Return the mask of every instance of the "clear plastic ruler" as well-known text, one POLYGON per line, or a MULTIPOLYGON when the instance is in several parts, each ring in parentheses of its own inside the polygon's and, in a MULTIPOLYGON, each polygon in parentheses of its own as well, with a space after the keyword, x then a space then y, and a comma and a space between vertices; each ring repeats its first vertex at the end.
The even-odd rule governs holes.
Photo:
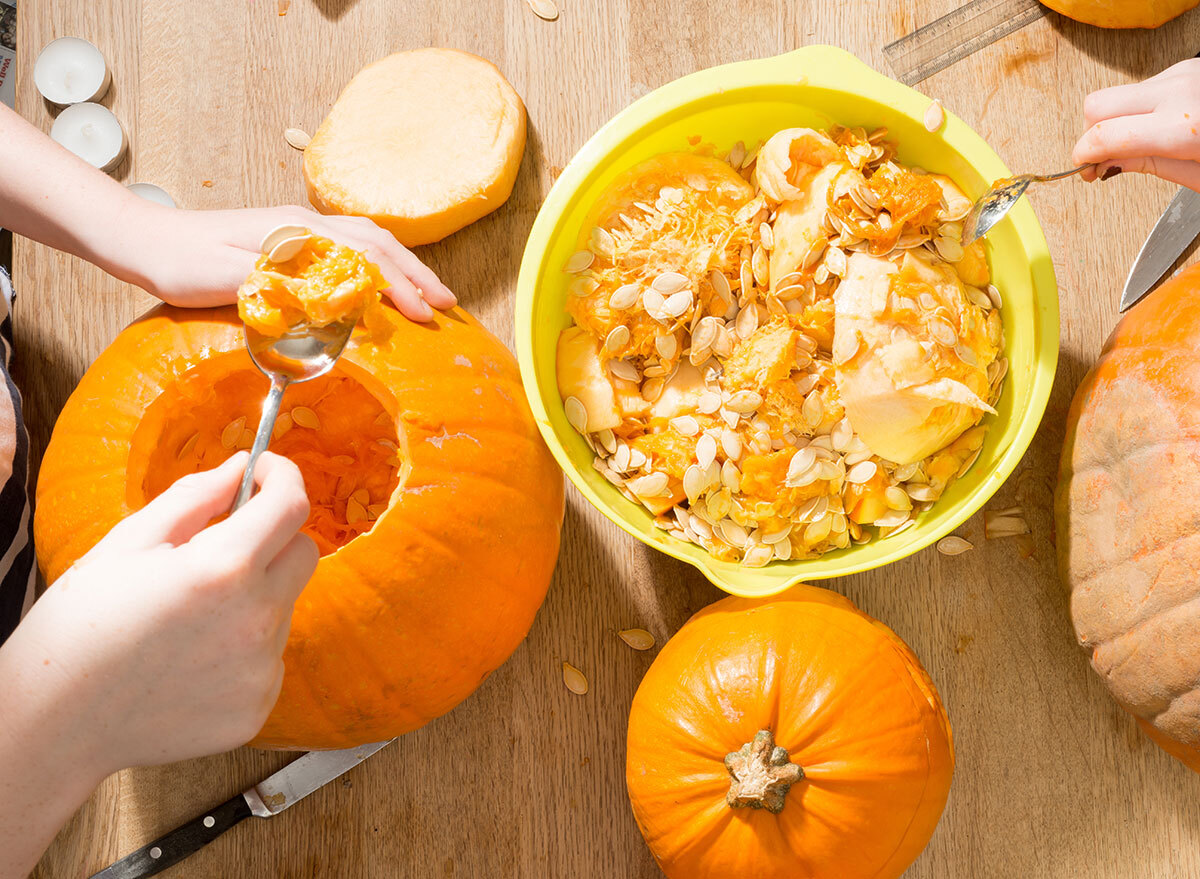
POLYGON ((974 0, 885 47, 884 53, 900 81, 908 85, 913 85, 1040 18, 1046 14, 1045 8, 1036 0, 974 0))

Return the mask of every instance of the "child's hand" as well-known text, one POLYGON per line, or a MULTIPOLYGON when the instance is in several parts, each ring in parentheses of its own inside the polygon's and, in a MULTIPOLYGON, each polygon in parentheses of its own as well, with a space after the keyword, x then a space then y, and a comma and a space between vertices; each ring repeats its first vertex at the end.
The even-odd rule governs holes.
MULTIPOLYGON (((222 522, 205 527, 230 507, 248 456, 239 454, 214 470, 186 477, 116 527, 43 595, 0 653, 0 701, 18 718, 33 712, 40 735, 53 739, 60 754, 82 761, 100 777, 129 765, 156 764, 227 750, 243 744, 258 732, 277 698, 283 675, 282 659, 294 602, 313 572, 319 555, 312 540, 298 533, 310 509, 299 470, 287 459, 267 453, 258 462, 256 480, 262 488, 245 506, 222 522)), ((0 744, 4 738, 6 718, 0 717, 0 744)))
POLYGON ((1183 62, 1144 82, 1100 90, 1088 96, 1084 109, 1088 130, 1074 147, 1073 156, 1075 164, 1096 163, 1099 168, 1084 173, 1085 179, 1091 180, 1115 173, 1112 169, 1150 173, 1200 191, 1200 58, 1183 62))
POLYGON ((378 265, 391 286, 386 292, 405 317, 422 322, 433 318, 431 307, 443 309, 456 305, 456 297, 429 268, 385 230, 366 218, 323 215, 297 206, 217 211, 187 211, 170 209, 139 200, 128 212, 128 228, 118 231, 126 245, 110 248, 127 254, 114 274, 140 284, 167 303, 191 307, 235 302, 237 289, 252 269, 265 235, 283 224, 306 226, 317 234, 364 252, 378 265))

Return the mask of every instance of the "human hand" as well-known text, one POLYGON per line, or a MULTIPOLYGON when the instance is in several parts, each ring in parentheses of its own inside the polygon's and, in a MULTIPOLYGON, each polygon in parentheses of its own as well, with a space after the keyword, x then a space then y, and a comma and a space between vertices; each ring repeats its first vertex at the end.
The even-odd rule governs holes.
POLYGON ((1097 168, 1084 172, 1084 179, 1108 178, 1117 170, 1149 173, 1200 191, 1200 59, 1192 59, 1175 65, 1162 73, 1143 82, 1106 89, 1092 93, 1085 101, 1084 110, 1088 130, 1074 147, 1073 157, 1075 164, 1095 163, 1097 168))
POLYGON ((124 270, 113 273, 134 281, 168 303, 189 307, 218 305, 235 301, 237 289, 252 269, 265 235, 280 225, 300 225, 336 242, 367 253, 368 258, 379 266, 390 285, 385 292, 408 319, 427 322, 434 315, 430 307, 443 309, 455 306, 457 297, 414 254, 371 220, 359 217, 327 216, 299 206, 212 211, 173 210, 139 200, 126 215, 131 229, 120 233, 130 244, 111 248, 124 254, 124 270))
MULTIPOLYGON (((318 553, 311 539, 298 533, 310 510, 299 470, 289 460, 266 452, 258 462, 255 475, 261 490, 243 507, 216 525, 208 522, 229 510, 248 457, 242 452, 214 470, 185 477, 137 513, 124 520, 45 592, 0 653, 0 685, 20 684, 42 708, 37 726, 48 736, 57 730, 58 748, 73 756, 83 755, 99 777, 126 766, 161 763, 228 750, 244 743, 258 733, 278 695, 283 675, 282 654, 288 634, 293 604, 315 569, 318 553)), ((28 696, 6 704, 35 711, 28 696)))

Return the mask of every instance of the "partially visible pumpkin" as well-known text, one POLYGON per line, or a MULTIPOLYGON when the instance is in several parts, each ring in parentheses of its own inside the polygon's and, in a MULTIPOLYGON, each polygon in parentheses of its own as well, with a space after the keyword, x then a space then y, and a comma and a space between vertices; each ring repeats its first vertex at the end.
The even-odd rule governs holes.
POLYGON ((1056 499, 1057 537, 1060 572, 1071 593, 1071 614, 1079 642, 1090 651, 1092 665, 1118 701, 1169 753, 1200 771, 1200 322, 1195 306, 1200 293, 1200 266, 1193 266, 1137 305, 1121 321, 1077 391, 1069 413, 1056 499))
POLYGON ((726 598, 697 613, 663 648, 635 693, 628 729, 627 785, 636 821, 664 873, 671 879, 795 879, 893 879, 900 876, 927 844, 942 813, 950 787, 954 763, 950 726, 935 688, 913 653, 890 629, 857 610, 847 599, 822 589, 802 585, 775 599, 726 598))
POLYGON ((1155 28, 1199 5, 1200 0, 1041 0, 1046 6, 1068 17, 1084 23, 1106 28, 1155 28))
MULTIPOLYGON (((419 727, 463 701, 519 645, 544 597, 557 555, 563 506, 562 475, 544 446, 528 408, 514 359, 500 342, 460 309, 438 315, 430 325, 411 324, 390 307, 380 310, 384 326, 358 330, 331 375, 289 388, 272 448, 300 465, 313 509, 305 530, 316 540, 324 556, 294 609, 281 696, 254 745, 275 748, 338 748, 385 739, 419 727)), ((236 309, 186 310, 160 307, 126 329, 88 370, 58 420, 40 472, 35 529, 39 565, 52 582, 117 523, 186 473, 213 467, 251 439, 268 385, 246 355, 236 309)))

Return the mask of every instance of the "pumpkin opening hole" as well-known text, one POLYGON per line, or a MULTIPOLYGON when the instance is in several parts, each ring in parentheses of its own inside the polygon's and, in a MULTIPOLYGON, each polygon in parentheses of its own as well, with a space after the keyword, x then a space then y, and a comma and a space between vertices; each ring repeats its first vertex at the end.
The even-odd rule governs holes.
MULTIPOLYGON (((340 367, 324 377, 288 387, 269 449, 292 460, 301 469, 312 510, 303 529, 317 544, 322 555, 328 555, 370 529, 386 509, 406 469, 393 415, 371 391, 340 367)), ((135 434, 130 464, 130 491, 141 495, 129 499, 131 506, 139 509, 184 475, 214 468, 238 451, 251 446, 269 384, 254 368, 230 368, 227 359, 217 358, 197 365, 164 390, 150 407, 135 434)))

